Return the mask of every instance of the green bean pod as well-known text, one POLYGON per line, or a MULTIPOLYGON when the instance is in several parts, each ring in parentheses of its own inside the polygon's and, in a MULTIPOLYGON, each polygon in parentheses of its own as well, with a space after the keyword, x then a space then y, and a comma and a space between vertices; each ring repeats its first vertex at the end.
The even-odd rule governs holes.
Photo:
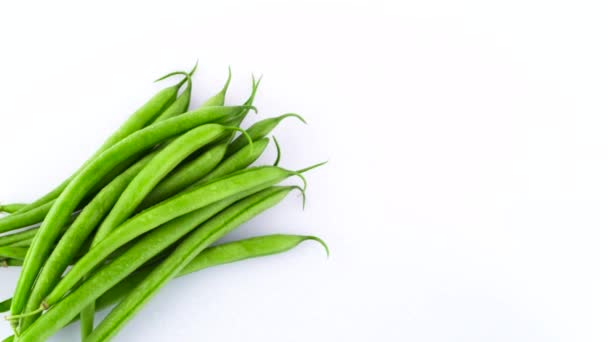
POLYGON ((257 191, 276 184, 293 175, 300 175, 296 172, 286 170, 276 167, 259 167, 246 170, 204 185, 194 190, 182 193, 135 216, 124 223, 83 256, 62 279, 43 303, 42 307, 47 308, 55 304, 87 274, 105 259, 109 255, 118 248, 141 235, 165 223, 183 215, 216 202, 244 192, 257 191))
POLYGON ((183 83, 188 78, 187 76, 184 80, 176 85, 168 87, 160 91, 141 107, 124 122, 122 126, 109 137, 104 143, 82 167, 55 189, 40 198, 27 206, 20 210, 24 212, 44 204, 58 197, 69 184, 74 177, 89 163, 102 154, 106 150, 131 134, 141 129, 147 125, 163 112, 171 103, 175 101, 178 92, 183 83))
POLYGON ((227 144, 218 144, 203 153, 198 157, 188 162, 181 166, 155 187, 148 195, 140 205, 138 211, 143 210, 151 206, 175 195, 195 183, 214 169, 222 160, 226 151, 227 144))
POLYGON ((244 147, 233 155, 227 158, 223 161, 212 171, 206 176, 192 186, 194 188, 205 183, 222 177, 246 168, 255 162, 263 153, 268 145, 269 140, 266 138, 255 141, 251 146, 246 146, 244 147))
POLYGON ((206 123, 228 119, 240 114, 245 107, 237 106, 235 107, 207 107, 172 118, 150 126, 130 135, 104 152, 80 171, 61 194, 46 217, 27 255, 16 287, 11 314, 18 315, 22 313, 31 288, 42 265, 61 232, 61 228, 67 223, 71 214, 85 196, 105 175, 124 160, 150 148, 167 139, 206 123))
MULTIPOLYGON (((25 313, 37 309, 44 298, 56 284, 59 279, 76 256, 80 248, 98 225, 112 208, 124 190, 158 152, 154 152, 134 164, 104 188, 84 209, 62 237, 48 258, 35 282, 25 308, 25 313)), ((37 316, 30 316, 22 319, 19 325, 22 330, 30 325, 37 316)))
POLYGON ((97 245, 100 241, 104 238, 116 227, 125 221, 135 210, 152 189, 171 171, 182 161, 191 154, 200 148, 220 138, 225 135, 228 129, 223 126, 215 124, 209 124, 195 128, 176 139, 167 146, 156 156, 149 163, 133 180, 125 190, 99 228, 93 242, 93 246, 97 245))
POLYGON ((186 75, 187 84, 184 90, 171 105, 162 112, 152 123, 153 124, 160 122, 184 113, 188 111, 191 99, 192 87, 192 83, 191 76, 196 69, 196 65, 195 67, 190 73, 186 75))
MULTIPOLYGON (((134 264, 133 259, 140 259, 139 255, 146 252, 146 246, 156 246, 163 243, 170 231, 168 230, 162 234, 155 234, 155 238, 145 237, 146 242, 141 244, 138 248, 132 247, 119 259, 103 267, 90 278, 51 308, 20 335, 19 340, 24 342, 31 341, 43 341, 70 322, 77 313, 127 276, 137 268, 141 261, 134 264)), ((252 215, 253 211, 249 209, 257 203, 268 201, 269 194, 276 194, 279 189, 286 194, 292 189, 272 188, 257 193, 244 199, 226 209, 202 226, 196 229, 194 235, 203 227, 207 226, 209 222, 216 222, 215 225, 228 219, 232 222, 237 222, 233 216, 246 215, 252 215)), ((191 240, 192 235, 179 245, 191 240)), ((175 254, 179 248, 170 255, 175 254)))
POLYGON ((270 188, 254 196, 243 200, 202 225, 183 241, 179 244, 177 248, 116 306, 85 341, 90 342, 96 342, 107 341, 119 331, 143 306, 147 302, 169 281, 174 277, 199 254, 206 248, 219 239, 242 224, 266 210, 276 205, 285 198, 292 188, 270 188))
POLYGON ((27 211, 23 212, 17 212, 12 214, 5 217, 0 218, 0 233, 2 233, 26 227, 42 222, 50 210, 54 203, 54 200, 50 200, 52 201, 27 211))
POLYGON ((26 206, 28 204, 17 203, 12 204, 0 205, 0 213, 4 213, 11 214, 16 212, 20 210, 26 206))
MULTIPOLYGON (((208 124, 193 129, 173 141, 151 160, 147 166, 131 181, 97 231, 92 243, 93 248, 116 227, 125 221, 137 208, 151 190, 182 161, 192 153, 225 135, 227 128, 216 124, 208 124)), ((92 328, 93 316, 96 309, 92 306, 83 312, 82 323, 82 334, 85 338, 92 328)), ((36 308, 40 304, 38 303, 32 309, 36 308)))
POLYGON ((26 239, 19 241, 13 243, 8 246, 10 247, 25 247, 29 248, 34 238, 32 237, 33 238, 26 239))
MULTIPOLYGON (((305 241, 311 240, 319 242, 326 250, 329 255, 329 251, 325 243, 319 238, 312 236, 289 235, 281 234, 260 236, 217 245, 204 250, 184 267, 178 274, 177 277, 181 277, 208 268, 231 263, 243 260, 277 254, 289 251, 305 241)), ((156 265, 150 265, 139 270, 113 287, 101 296, 97 301, 97 306, 99 310, 109 307, 117 302, 122 298, 129 293, 151 273, 154 269, 156 265)))
POLYGON ((23 260, 25 257, 26 252, 27 254, 27 248, 21 247, 7 246, 3 246, 5 247, 0 247, 0 259, 9 259, 7 258, 23 260))
MULTIPOLYGON (((223 88, 216 94, 211 97, 202 104, 201 107, 218 106, 223 106, 225 102, 225 98, 227 90, 231 82, 232 76, 231 68, 229 67, 228 79, 225 83, 223 88)), ((249 103, 250 106, 253 103, 249 103)))
MULTIPOLYGON (((224 156, 228 144, 220 143, 181 165, 149 193, 136 211, 140 211, 164 200, 176 194, 190 186, 203 177, 219 164, 224 156)), ((231 69, 229 67, 229 76, 223 88, 216 94, 201 105, 201 108, 212 106, 223 106, 225 101, 225 96, 232 77, 231 69)), ((246 101, 244 105, 251 105, 254 98, 257 86, 254 82, 254 87, 252 91, 252 96, 246 101)), ((238 122, 230 122, 229 125, 238 125, 238 122)))
MULTIPOLYGON (((300 115, 292 113, 288 113, 277 117, 265 119, 257 122, 247 129, 247 132, 251 138, 251 139, 256 140, 263 138, 269 134, 273 129, 285 119, 290 117, 294 117, 300 120, 301 122, 306 123, 306 122, 300 115)), ((226 155, 227 157, 235 153, 242 148, 247 145, 247 140, 245 136, 240 136, 232 142, 229 146, 226 155)))
MULTIPOLYGON (((305 241, 311 240, 319 242, 325 249, 329 256, 329 250, 326 244, 319 238, 312 236, 277 234, 254 237, 221 244, 214 246, 204 250, 185 267, 179 273, 177 277, 184 276, 207 268, 235 262, 248 259, 276 254, 288 251, 294 248, 305 241)), ((149 274, 154 269, 155 265, 144 266, 114 286, 97 299, 97 309, 101 310, 114 304, 127 294, 149 274)), ((0 303, 0 314, 10 310, 11 299, 10 298, 0 303)))
POLYGON ((5 246, 10 245, 17 242, 30 239, 34 237, 38 230, 38 229, 39 228, 35 227, 20 232, 6 235, 0 236, 0 246, 5 246))
MULTIPOLYGON (((275 235, 260 236, 226 243, 211 247, 203 251, 197 256, 185 267, 180 271, 177 277, 180 277, 209 268, 248 259, 273 255, 289 251, 301 244, 302 242, 310 240, 319 242, 326 250, 329 255, 329 251, 326 245, 321 239, 311 236, 277 234, 275 235)), ((117 303, 141 283, 154 269, 154 265, 144 267, 118 283, 98 298, 96 308, 98 311, 109 307, 117 303)), ((0 313, 7 312, 10 308, 11 298, 0 303, 0 313)))

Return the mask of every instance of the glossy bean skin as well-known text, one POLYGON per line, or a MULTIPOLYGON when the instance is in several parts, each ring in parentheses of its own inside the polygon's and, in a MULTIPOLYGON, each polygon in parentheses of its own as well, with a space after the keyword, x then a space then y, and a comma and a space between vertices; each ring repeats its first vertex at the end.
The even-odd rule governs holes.
MULTIPOLYGON (((227 147, 227 143, 220 143, 213 147, 202 152, 199 156, 187 161, 154 188, 140 205, 137 211, 143 210, 182 191, 202 178, 220 163, 225 153, 227 147)), ((229 76, 224 86, 218 93, 211 97, 201 105, 201 108, 213 106, 223 106, 225 102, 225 96, 232 77, 231 69, 229 67, 229 76)), ((253 101, 253 95, 243 105, 251 105, 253 101)), ((230 122, 229 125, 238 126, 238 122, 230 122)), ((255 84, 252 93, 255 94, 256 85, 255 84)))
POLYGON ((22 313, 31 288, 43 262, 49 254, 60 233, 60 229, 67 223, 71 214, 91 188, 118 164, 127 159, 158 144, 163 141, 200 125, 215 121, 226 120, 240 114, 243 109, 242 105, 234 107, 208 107, 191 112, 163 121, 140 130, 124 139, 104 152, 81 171, 77 175, 57 199, 41 226, 33 243, 29 250, 18 281, 14 296, 11 314, 16 315, 22 313))
MULTIPOLYGON (((70 322, 77 313, 84 307, 96 299, 128 275, 128 269, 131 264, 131 260, 146 249, 137 250, 136 254, 132 247, 125 254, 130 253, 119 261, 113 262, 103 267, 90 278, 50 309, 32 325, 20 335, 19 341, 43 341, 70 322), (127 273, 124 277, 120 278, 123 273, 127 273)), ((269 190, 264 190, 246 198, 236 203, 220 213, 203 225, 204 227, 210 222, 220 222, 222 217, 227 218, 226 210, 234 214, 235 208, 239 208, 238 213, 242 212, 246 208, 251 206, 251 202, 259 202, 262 195, 264 195, 269 190)), ((148 238, 147 243, 141 246, 160 244, 164 239, 164 234, 158 236, 154 239, 148 238)), ((192 235, 191 235, 183 241, 188 241, 192 235)), ((194 234, 200 230, 200 227, 195 230, 194 234)), ((136 269, 137 263, 132 270, 131 273, 136 269)), ((276 191, 273 187, 271 190, 276 191)))
POLYGON ((175 172, 171 174, 154 188, 140 205, 138 212, 147 208, 153 205, 173 196, 187 188, 205 176, 215 168, 222 160, 226 151, 227 144, 218 144, 203 153, 198 157, 186 163, 178 168, 175 172))
POLYGON ((124 222, 135 210, 153 188, 171 171, 182 161, 191 154, 200 148, 209 144, 225 135, 229 131, 223 126, 215 124, 208 124, 193 129, 173 141, 155 156, 149 163, 131 182, 122 194, 111 211, 97 231, 93 244, 94 247, 116 227, 124 222))
POLYGON ((118 130, 114 132, 82 167, 55 189, 40 198, 27 206, 21 209, 24 212, 37 207, 57 198, 68 185, 75 176, 90 162, 103 153, 107 149, 128 136, 144 127, 151 122, 154 118, 158 116, 175 100, 180 87, 183 83, 183 81, 176 85, 168 87, 160 91, 156 94, 125 121, 118 130))
POLYGON ((199 254, 213 243, 237 227, 266 210, 274 206, 284 199, 293 189, 292 187, 274 187, 261 192, 236 204, 202 225, 178 245, 176 249, 118 304, 85 341, 90 342, 108 341, 114 335, 169 281, 174 277, 199 254))
MULTIPOLYGON (((306 123, 306 121, 300 116, 296 114, 290 113, 276 117, 262 120, 257 122, 247 129, 247 132, 251 138, 251 139, 256 140, 263 138, 267 135, 279 124, 285 119, 290 117, 294 117, 300 120, 301 122, 306 123)), ((247 140, 245 136, 239 136, 235 141, 231 143, 226 154, 228 156, 232 155, 242 148, 247 145, 247 140)))
MULTIPOLYGON (((215 124, 208 124, 193 129, 173 141, 159 152, 130 183, 118 200, 97 231, 92 243, 93 247, 106 237, 113 229, 125 221, 137 208, 154 187, 181 162, 191 154, 197 150, 224 136, 227 131, 226 127, 215 124)), ((95 309, 93 304, 82 313, 82 336, 86 337, 92 328, 95 309)), ((30 310, 34 310, 41 302, 37 302, 30 310)))
POLYGON ((27 204, 18 203, 14 203, 12 204, 0 205, 0 213, 4 212, 5 213, 11 214, 16 212, 20 210, 26 206, 27 204))
MULTIPOLYGON (((64 234, 46 262, 35 282, 25 308, 25 313, 37 309, 44 298, 56 284, 61 276, 70 264, 93 231, 112 208, 124 190, 158 152, 154 152, 145 157, 133 165, 110 183, 88 204, 64 234)), ((38 316, 30 316, 22 319, 19 325, 21 329, 26 329, 38 316)))
POLYGON ((49 295, 42 307, 50 307, 56 303, 86 275, 114 251, 123 245, 143 234, 157 227, 178 217, 216 202, 244 192, 258 191, 278 183, 294 174, 294 172, 275 167, 259 167, 246 170, 201 186, 194 190, 179 194, 131 218, 116 229, 78 261, 74 266, 62 279, 49 295))

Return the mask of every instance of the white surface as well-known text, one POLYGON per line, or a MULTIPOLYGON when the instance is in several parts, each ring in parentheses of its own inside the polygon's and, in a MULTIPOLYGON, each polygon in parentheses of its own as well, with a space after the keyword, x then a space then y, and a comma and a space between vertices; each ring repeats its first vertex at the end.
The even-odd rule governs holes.
MULTIPOLYGON (((319 246, 308 243, 287 254, 216 268, 171 283, 117 336, 116 341, 573 341, 606 341, 608 337, 608 119, 608 61, 606 8, 599 1, 423 2, 399 6, 388 2, 215 2, 211 7, 196 1, 91 6, 79 4, 6 2, 0 5, 1 54, 0 199, 7 201, 27 201, 58 183, 81 163, 126 116, 161 87, 150 82, 167 71, 189 68, 199 58, 193 106, 220 88, 230 63, 235 75, 228 102, 239 103, 248 94, 250 73, 265 74, 257 104, 261 118, 294 111, 308 118, 309 127, 290 119, 276 130, 285 154, 284 165, 295 169, 328 159, 330 164, 309 174, 308 208, 302 213, 297 195, 232 234, 230 239, 273 232, 316 234, 326 239, 334 252, 328 261, 319 246)), ((10 296, 17 277, 17 270, 0 270, 0 297, 10 296)), ((72 326, 51 341, 77 341, 78 329, 72 326)), ((0 337, 9 334, 8 324, 1 324, 0 337)), ((264 160, 275 158, 270 149, 264 160)))

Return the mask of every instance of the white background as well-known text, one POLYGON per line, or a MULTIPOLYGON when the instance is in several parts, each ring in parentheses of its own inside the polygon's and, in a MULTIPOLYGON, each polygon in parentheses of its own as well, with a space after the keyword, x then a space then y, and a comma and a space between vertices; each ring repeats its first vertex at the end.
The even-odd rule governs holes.
MULTIPOLYGON (((211 3, 174 1, 87 5, 77 3, 12 1, 0 4, 0 199, 6 202, 32 200, 75 170, 129 114, 162 86, 150 81, 169 71, 189 68, 199 59, 193 103, 195 107, 220 88, 231 64, 235 77, 227 100, 238 104, 248 95, 250 74, 265 74, 257 102, 259 119, 293 111, 308 118, 308 127, 288 119, 275 132, 284 149, 284 166, 295 169, 328 159, 329 165, 309 173, 308 207, 303 212, 296 194, 235 232, 228 239, 277 232, 315 234, 327 239, 333 254, 327 261, 320 246, 308 242, 287 254, 228 265, 173 281, 117 336, 115 341, 607 341, 608 337, 608 12, 599 1, 506 1, 334 2, 215 1, 211 3)), ((18 269, 1 269, 0 297, 11 296, 18 269)), ((60 333, 53 341, 78 340, 77 326, 60 333)), ((9 335, 8 324, 1 324, 0 336, 9 335)), ((274 160, 272 147, 262 161, 274 160)))

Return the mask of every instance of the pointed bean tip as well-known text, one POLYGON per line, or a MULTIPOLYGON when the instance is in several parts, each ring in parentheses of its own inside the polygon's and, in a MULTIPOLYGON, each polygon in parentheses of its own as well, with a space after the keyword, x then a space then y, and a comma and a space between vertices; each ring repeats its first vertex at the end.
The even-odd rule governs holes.
POLYGON ((321 238, 314 236, 307 236, 305 240, 308 240, 315 241, 322 245, 325 250, 327 258, 331 257, 330 256, 330 250, 327 244, 321 238))
POLYGON ((197 69, 199 64, 199 60, 197 59, 194 66, 191 71, 190 70, 189 76, 191 76, 195 73, 197 69))

